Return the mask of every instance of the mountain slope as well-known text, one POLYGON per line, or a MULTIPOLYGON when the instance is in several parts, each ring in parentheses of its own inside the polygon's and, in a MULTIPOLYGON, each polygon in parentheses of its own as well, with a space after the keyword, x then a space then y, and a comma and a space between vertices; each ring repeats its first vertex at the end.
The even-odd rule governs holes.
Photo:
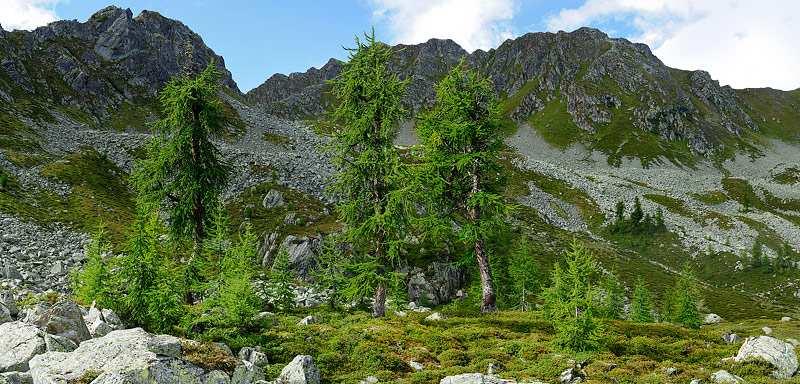
MULTIPOLYGON (((777 112, 758 104, 759 97, 747 97, 752 93, 721 86, 705 71, 686 71, 666 67, 645 45, 614 38, 594 29, 582 28, 570 33, 530 33, 505 42, 495 49, 469 54, 452 41, 434 39, 422 44, 396 47, 396 64, 393 69, 402 78, 410 79, 406 102, 413 112, 432 104, 434 81, 462 59, 487 74, 493 81, 507 116, 518 122, 537 122, 534 126, 553 144, 561 146, 582 142, 606 154, 613 165, 625 158, 638 158, 646 165, 666 160, 687 165, 694 164, 696 154, 728 153, 751 141, 752 135, 761 131, 758 119, 764 123, 755 108, 770 114, 777 112)), ((318 102, 327 99, 324 81, 334 76, 340 67, 329 62, 322 71, 313 68, 304 74, 292 74, 279 83, 270 80, 283 75, 277 75, 246 95, 250 101, 263 104, 272 112, 289 116, 308 118, 321 115, 329 104, 318 102), (322 78, 308 75, 319 72, 326 73, 322 78), (280 97, 264 98, 278 93, 281 89, 280 97)), ((775 100, 792 97, 788 93, 769 91, 775 100)), ((781 136, 774 129, 766 129, 762 132, 776 138, 781 136)))
POLYGON ((166 18, 155 12, 145 11, 134 18, 130 10, 109 7, 95 13, 84 23, 73 21, 58 21, 30 32, 26 31, 0 32, 0 97, 28 117, 48 117, 47 107, 53 106, 87 123, 123 119, 125 115, 154 112, 154 97, 168 80, 179 74, 197 72, 213 60, 222 73, 222 82, 233 94, 239 94, 238 88, 224 65, 224 60, 204 44, 201 38, 182 23, 166 18))

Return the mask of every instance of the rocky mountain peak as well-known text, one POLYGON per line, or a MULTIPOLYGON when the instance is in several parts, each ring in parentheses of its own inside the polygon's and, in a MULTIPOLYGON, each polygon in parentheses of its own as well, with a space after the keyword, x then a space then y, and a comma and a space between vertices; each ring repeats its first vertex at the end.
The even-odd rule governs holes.
MULTIPOLYGON (((58 104, 75 108, 102 119, 123 102, 136 103, 153 98, 166 82, 176 75, 199 72, 213 61, 222 73, 222 83, 236 94, 240 91, 226 67, 224 59, 206 46, 201 37, 181 22, 167 18, 156 12, 143 11, 135 18, 131 10, 112 6, 96 12, 85 23, 74 20, 58 21, 32 31, 13 31, 13 37, 2 46, 4 72, 11 80, 11 87, 34 93, 58 104), (29 79, 44 79, 34 85, 29 79)), ((12 88, 5 93, 15 93, 12 88)))

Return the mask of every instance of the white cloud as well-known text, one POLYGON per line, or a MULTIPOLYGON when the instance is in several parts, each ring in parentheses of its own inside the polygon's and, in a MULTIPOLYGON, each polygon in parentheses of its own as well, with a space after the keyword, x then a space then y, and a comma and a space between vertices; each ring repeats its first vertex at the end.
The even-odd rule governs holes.
POLYGON ((9 30, 20 29, 31 30, 44 25, 58 19, 53 8, 59 0, 0 0, 0 23, 4 29, 9 30))
POLYGON ((722 83, 738 88, 751 87, 770 87, 788 90, 800 87, 800 1, 794 0, 620 0, 588 0, 578 8, 565 9, 546 20, 549 30, 571 30, 584 25, 606 22, 620 22, 628 24, 635 32, 626 37, 649 44, 656 55, 668 65, 684 69, 706 69, 722 83))
POLYGON ((513 36, 510 22, 517 8, 516 0, 369 0, 374 9, 373 15, 378 22, 386 22, 390 29, 395 43, 414 44, 424 42, 431 38, 448 38, 455 41, 468 51, 490 48, 513 36))

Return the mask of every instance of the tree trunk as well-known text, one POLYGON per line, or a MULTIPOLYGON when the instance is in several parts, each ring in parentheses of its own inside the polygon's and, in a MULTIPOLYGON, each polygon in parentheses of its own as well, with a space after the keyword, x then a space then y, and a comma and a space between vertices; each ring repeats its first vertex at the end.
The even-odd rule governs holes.
MULTIPOLYGON (((474 251, 478 267, 481 280, 482 292, 482 296, 481 313, 488 313, 496 311, 496 298, 494 290, 489 259, 484 247, 484 243, 482 239, 478 238, 475 242, 474 247, 474 251)), ((477 164, 474 164, 472 172, 472 189, 469 196, 473 196, 479 192, 480 182, 477 168, 477 164)), ((468 214, 470 219, 475 225, 480 218, 480 211, 478 207, 470 207, 468 214)))
POLYGON ((373 311, 372 316, 377 318, 385 316, 386 292, 387 289, 385 283, 382 282, 378 284, 375 290, 374 296, 373 307, 373 311))

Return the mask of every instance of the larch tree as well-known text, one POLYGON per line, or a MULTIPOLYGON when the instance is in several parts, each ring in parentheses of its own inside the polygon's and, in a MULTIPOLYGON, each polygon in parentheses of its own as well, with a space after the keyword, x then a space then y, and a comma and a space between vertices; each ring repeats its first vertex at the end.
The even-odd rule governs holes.
POLYGON ((342 240, 353 248, 348 263, 348 286, 343 289, 352 299, 373 295, 373 317, 384 317, 388 286, 397 278, 395 272, 401 261, 401 251, 411 206, 401 192, 405 186, 402 165, 394 145, 400 121, 405 114, 401 101, 407 85, 387 68, 393 55, 392 48, 376 40, 373 32, 363 40, 356 38, 356 47, 349 49, 349 60, 343 65, 341 73, 331 81, 332 91, 338 103, 332 114, 336 127, 331 144, 334 164, 338 171, 331 189, 340 202, 337 207, 338 215, 345 226, 342 240))
POLYGON ((418 128, 424 147, 424 156, 421 179, 424 184, 426 197, 429 201, 429 212, 435 225, 431 225, 430 234, 455 232, 456 237, 471 250, 476 261, 480 277, 482 294, 481 311, 485 313, 496 311, 496 297, 490 265, 491 249, 487 249, 487 240, 503 226, 509 209, 500 193, 502 186, 500 174, 499 153, 502 147, 501 115, 491 82, 485 77, 474 71, 467 69, 463 61, 436 85, 437 98, 432 110, 422 116, 418 128))
POLYGON ((168 214, 171 232, 181 238, 191 238, 195 245, 195 253, 199 253, 211 216, 209 211, 217 202, 228 181, 229 168, 224 162, 218 149, 212 141, 213 137, 222 133, 227 124, 223 107, 218 95, 220 75, 213 61, 196 77, 181 77, 171 80, 159 95, 164 117, 156 123, 155 127, 159 134, 149 145, 146 159, 138 163, 132 178, 141 201, 164 208, 168 214))

